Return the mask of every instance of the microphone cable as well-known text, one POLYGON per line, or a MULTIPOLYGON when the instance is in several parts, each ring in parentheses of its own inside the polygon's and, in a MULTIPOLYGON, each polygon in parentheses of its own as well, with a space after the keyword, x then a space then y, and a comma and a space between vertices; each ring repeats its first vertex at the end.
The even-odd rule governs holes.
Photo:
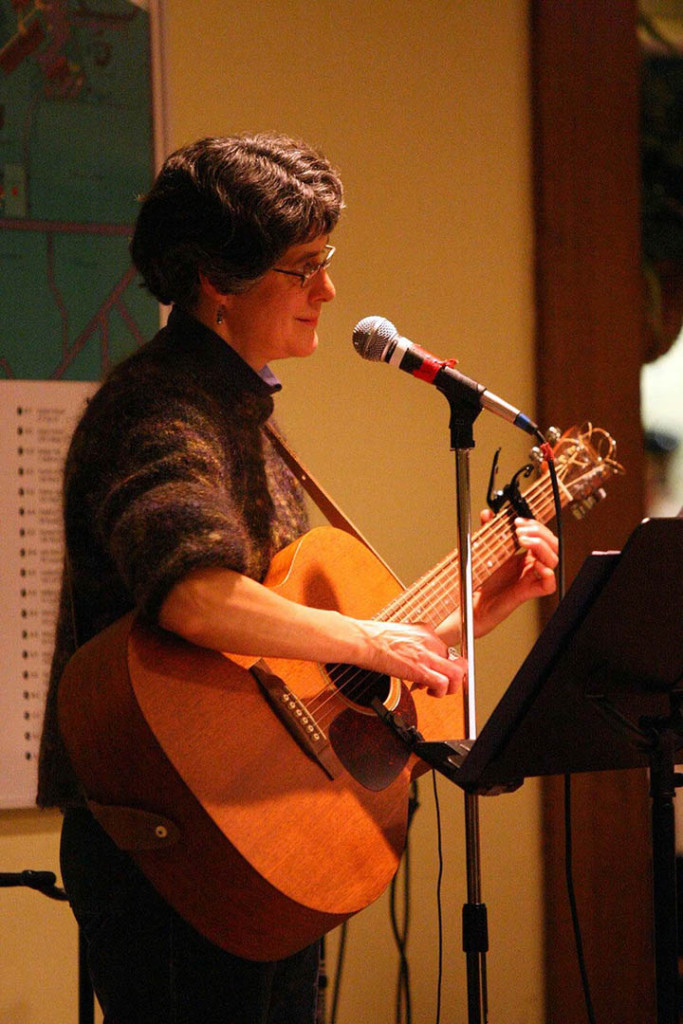
POLYGON ((442 888, 444 867, 442 822, 436 770, 431 771, 435 807, 437 839, 438 872, 436 890, 438 933, 437 952, 438 967, 437 974, 437 1000, 435 1024, 440 1024, 442 999, 444 942, 443 925, 442 888))
POLYGON ((399 962, 395 1006, 395 1024, 412 1024, 412 1013, 409 963, 407 955, 407 945, 410 922, 411 896, 411 862, 410 829, 414 815, 419 806, 417 780, 412 780, 408 806, 407 837, 402 860, 403 896, 402 905, 403 915, 402 926, 399 922, 397 905, 399 872, 395 874, 390 887, 390 919, 392 931, 399 955, 399 962))

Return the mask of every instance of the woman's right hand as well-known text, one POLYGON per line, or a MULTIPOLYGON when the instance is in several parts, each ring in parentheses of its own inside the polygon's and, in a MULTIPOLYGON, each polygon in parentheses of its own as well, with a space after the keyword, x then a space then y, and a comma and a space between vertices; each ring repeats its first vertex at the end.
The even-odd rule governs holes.
POLYGON ((310 608, 292 601, 244 576, 227 569, 205 568, 190 573, 169 592, 160 611, 159 624, 193 643, 216 650, 238 654, 349 664, 398 678, 426 689, 436 697, 459 692, 467 667, 464 658, 449 657, 449 646, 436 632, 423 624, 415 624, 356 619, 332 610, 310 608))
POLYGON ((425 625, 371 620, 362 620, 357 623, 367 648, 353 661, 361 667, 392 676, 426 689, 433 696, 439 697, 456 693, 460 690, 467 668, 466 660, 455 655, 435 632, 425 625))

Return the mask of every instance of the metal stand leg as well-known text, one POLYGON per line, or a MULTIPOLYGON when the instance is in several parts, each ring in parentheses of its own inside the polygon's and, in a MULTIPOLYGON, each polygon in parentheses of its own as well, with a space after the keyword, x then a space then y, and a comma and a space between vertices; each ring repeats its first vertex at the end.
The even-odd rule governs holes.
POLYGON ((468 1023, 473 1024, 485 1024, 488 1019, 486 963, 486 955, 488 947, 487 907, 481 901, 480 855, 478 842, 479 824, 477 795, 465 794, 465 808, 468 882, 468 902, 463 908, 463 948, 466 955, 468 1004, 468 1023))
POLYGON ((79 1024, 94 1024, 94 993, 90 981, 88 969, 86 941, 79 926, 78 939, 79 991, 79 1011, 78 1020, 79 1024))

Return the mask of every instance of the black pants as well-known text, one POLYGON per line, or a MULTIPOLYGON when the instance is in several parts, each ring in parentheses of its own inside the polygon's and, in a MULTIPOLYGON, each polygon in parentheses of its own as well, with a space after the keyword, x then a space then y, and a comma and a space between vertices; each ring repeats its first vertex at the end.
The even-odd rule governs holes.
POLYGON ((254 962, 231 955, 205 939, 166 904, 127 855, 115 845, 87 810, 71 809, 65 813, 61 845, 61 869, 64 886, 87 943, 91 980, 105 1015, 105 1024, 314 1024, 318 968, 318 943, 284 960, 271 963, 254 962))

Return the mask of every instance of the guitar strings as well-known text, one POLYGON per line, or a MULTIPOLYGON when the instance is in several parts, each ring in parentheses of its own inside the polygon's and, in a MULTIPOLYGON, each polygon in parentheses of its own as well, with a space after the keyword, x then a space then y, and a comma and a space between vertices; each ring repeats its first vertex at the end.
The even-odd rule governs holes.
MULTIPOLYGON (((393 601, 375 617, 379 621, 394 619, 415 621, 416 617, 435 625, 457 606, 452 594, 459 580, 459 568, 456 551, 451 553, 429 573, 393 601), (417 603, 413 591, 421 591, 429 582, 432 586, 432 595, 430 601, 417 603)), ((480 548, 488 549, 489 555, 493 552, 494 557, 486 559, 485 570, 474 571, 475 582, 479 583, 506 560, 513 548, 514 536, 512 521, 515 516, 514 510, 507 508, 478 531, 473 540, 473 553, 480 554, 480 548)), ((342 668, 317 696, 308 702, 311 710, 316 712, 316 718, 323 713, 327 705, 338 697, 340 689, 348 699, 358 698, 368 687, 367 678, 374 673, 352 665, 331 666, 332 671, 342 668)), ((547 476, 528 489, 525 496, 530 505, 537 507, 536 516, 546 515, 552 508, 552 492, 547 476), (531 492, 540 491, 540 495, 531 492)))
MULTIPOLYGON (((458 606, 453 596, 459 582, 459 565, 456 551, 450 553, 429 572, 391 602, 374 618, 378 621, 423 621, 432 626, 436 625, 458 606), (426 600, 421 594, 427 590, 426 600)), ((505 562, 515 548, 513 520, 517 514, 512 508, 507 507, 476 532, 472 542, 473 564, 477 555, 478 562, 473 569, 473 582, 478 585, 505 562)), ((316 696, 306 702, 322 729, 327 708, 340 697, 340 690, 348 700, 359 702, 357 698, 369 689, 368 676, 379 674, 351 665, 332 665, 327 668, 328 675, 334 671, 334 676, 316 696)), ((552 489, 549 477, 545 476, 533 484, 524 495, 535 516, 542 519, 549 518, 553 507, 552 489)), ((336 707, 328 709, 334 713, 336 707)))
MULTIPOLYGON (((459 567, 456 563, 456 553, 452 553, 429 574, 415 585, 420 590, 428 580, 432 585, 432 600, 416 602, 410 590, 401 595, 377 616, 378 620, 396 618, 415 621, 418 617, 435 625, 457 606, 453 593, 459 578, 459 567)), ((473 543, 473 553, 480 555, 482 548, 495 556, 486 558, 485 570, 474 574, 478 583, 506 560, 512 547, 509 541, 513 539, 512 520, 514 513, 507 510, 497 521, 493 520, 479 531, 473 543), (501 545, 501 531, 503 536, 501 545)), ((325 688, 331 691, 330 699, 323 692, 315 699, 321 712, 329 700, 336 696, 340 687, 348 699, 355 699, 368 687, 367 679, 372 673, 351 665, 343 668, 342 672, 336 671, 332 683, 325 688)), ((538 514, 549 507, 546 501, 538 504, 538 514)))
MULTIPOLYGON (((427 619, 427 624, 436 625, 458 606, 452 594, 459 581, 459 564, 455 550, 429 572, 395 599, 375 617, 377 621, 387 621, 393 618, 416 621, 427 619), (416 597, 430 585, 432 589, 431 603, 417 602, 416 597)), ((473 539, 472 554, 480 555, 480 548, 488 548, 489 557, 484 564, 482 559, 473 569, 473 581, 478 585, 502 564, 515 548, 508 541, 515 536, 511 523, 515 516, 515 511, 508 506, 479 530, 473 539)), ((569 449, 561 453, 556 449, 556 464, 562 475, 560 482, 569 501, 572 496, 563 481, 572 466, 611 466, 613 470, 619 468, 612 458, 614 447, 611 437, 606 434, 607 450, 599 453, 589 439, 599 433, 588 423, 577 438, 568 437, 569 449)), ((368 690, 367 678, 374 673, 352 665, 335 665, 327 669, 342 669, 310 703, 318 702, 321 711, 331 701, 338 699, 342 688, 345 696, 350 700, 368 690)), ((524 496, 532 510, 533 515, 543 521, 550 519, 554 510, 554 497, 551 479, 547 474, 533 483, 524 496)))
MULTIPOLYGON (((505 562, 515 545, 513 521, 515 513, 507 509, 500 520, 495 519, 485 526, 475 535, 472 545, 472 554, 479 556, 478 564, 473 567, 473 582, 478 585, 505 562), (511 540, 512 544, 505 544, 506 539, 511 540)), ((446 580, 442 580, 433 589, 431 606, 427 605, 425 611, 441 611, 439 603, 446 601, 449 611, 452 601, 444 597, 444 582, 450 587, 459 581, 459 564, 452 565, 458 555, 456 551, 445 560, 448 564, 443 567, 449 575, 446 580)), ((382 617, 392 618, 396 609, 409 611, 411 620, 418 620, 424 605, 411 594, 412 588, 381 613, 382 617)), ((529 500, 538 506, 536 515, 544 515, 552 506, 546 502, 542 504, 536 500, 537 496, 532 496, 529 500)), ((440 614, 427 620, 434 624, 444 619, 445 615, 440 614)), ((435 577, 441 573, 442 566, 438 566, 434 573, 435 577)))

